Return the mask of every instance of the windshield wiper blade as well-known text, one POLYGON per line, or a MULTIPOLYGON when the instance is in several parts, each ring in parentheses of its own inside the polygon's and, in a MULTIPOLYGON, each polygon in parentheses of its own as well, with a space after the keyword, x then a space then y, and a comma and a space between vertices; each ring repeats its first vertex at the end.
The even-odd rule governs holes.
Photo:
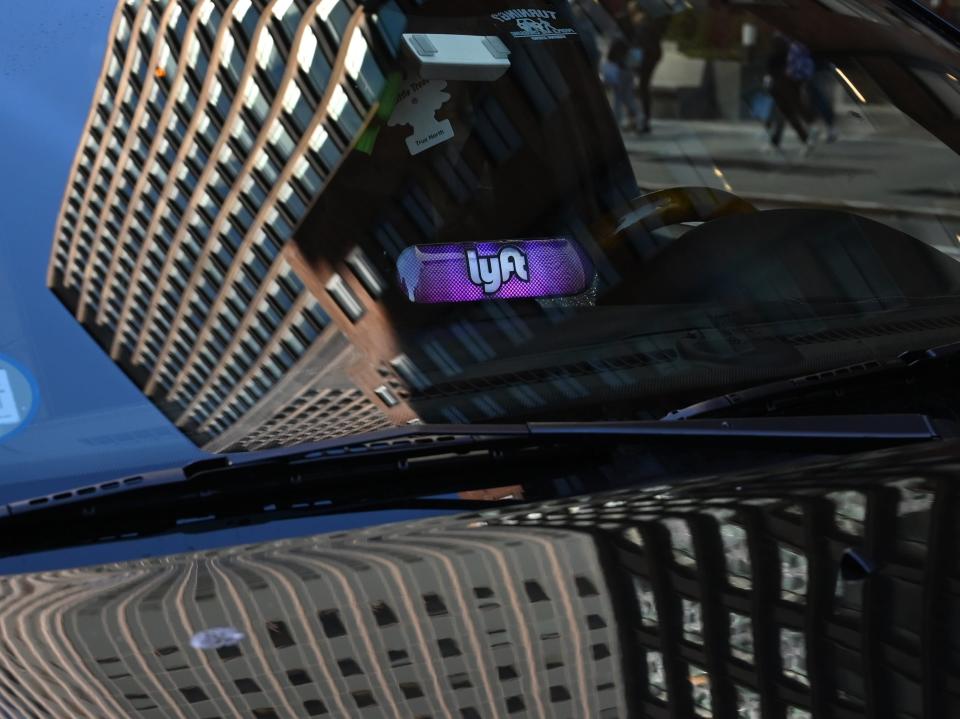
POLYGON ((248 484, 262 489, 280 482, 301 483, 308 475, 316 475, 331 489, 355 489, 355 477, 382 471, 403 472, 443 461, 499 457, 504 451, 533 450, 562 446, 649 439, 693 439, 860 440, 888 440, 921 441, 941 436, 928 417, 918 414, 893 414, 889 415, 841 415, 798 417, 746 417, 726 419, 699 419, 678 424, 659 420, 567 422, 533 422, 517 425, 414 425, 290 448, 211 457, 179 467, 160 470, 0 505, 0 519, 74 504, 87 505, 102 500, 168 492, 247 488, 248 484), (350 485, 341 488, 336 479, 350 478, 350 485))
MULTIPOLYGON (((20 555, 38 551, 176 533, 205 532, 301 517, 445 504, 436 498, 466 491, 520 485, 534 497, 566 496, 557 488, 574 478, 581 491, 608 486, 611 475, 636 486, 657 477, 619 450, 635 448, 644 453, 688 454, 694 450, 777 450, 791 454, 844 453, 940 438, 940 432, 925 415, 869 415, 859 416, 766 417, 692 420, 680 423, 658 421, 565 423, 540 422, 521 425, 420 425, 299 448, 258 453, 249 458, 217 457, 181 467, 0 505, 0 556, 20 555)), ((460 503, 464 512, 477 508, 460 503)), ((446 509, 459 506, 447 500, 446 509)))
POLYGON ((797 377, 765 383, 737 391, 718 395, 668 412, 661 420, 669 422, 702 418, 707 415, 722 416, 725 411, 740 407, 752 407, 760 403, 802 396, 863 379, 886 377, 892 373, 906 372, 928 364, 947 360, 960 354, 960 341, 924 349, 908 350, 885 360, 872 360, 836 367, 797 377))

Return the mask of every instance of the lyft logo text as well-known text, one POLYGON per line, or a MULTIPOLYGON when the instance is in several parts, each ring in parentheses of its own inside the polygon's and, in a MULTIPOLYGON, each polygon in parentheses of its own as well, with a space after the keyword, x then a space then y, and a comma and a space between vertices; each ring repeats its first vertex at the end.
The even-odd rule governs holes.
POLYGON ((495 294, 507 282, 514 276, 520 281, 529 282, 529 272, 527 255, 515 246, 503 246, 495 256, 478 256, 476 249, 466 249, 466 257, 470 280, 475 285, 482 287, 484 293, 488 295, 495 294))

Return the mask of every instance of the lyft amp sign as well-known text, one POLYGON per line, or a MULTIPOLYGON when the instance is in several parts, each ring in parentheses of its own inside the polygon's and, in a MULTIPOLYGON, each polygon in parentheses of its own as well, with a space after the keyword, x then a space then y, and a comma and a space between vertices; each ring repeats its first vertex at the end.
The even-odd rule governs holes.
POLYGON ((594 269, 587 255, 577 243, 565 238, 552 238, 492 242, 419 245, 406 248, 396 261, 400 286, 410 301, 421 303, 467 302, 496 299, 550 298, 576 295, 585 291, 593 281, 594 269))

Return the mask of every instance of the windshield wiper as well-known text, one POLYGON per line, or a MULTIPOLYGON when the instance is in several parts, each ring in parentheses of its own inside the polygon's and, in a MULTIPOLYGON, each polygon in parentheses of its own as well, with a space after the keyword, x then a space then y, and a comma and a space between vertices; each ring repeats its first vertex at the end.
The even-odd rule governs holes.
POLYGON ((215 457, 181 467, 139 475, 0 505, 0 556, 101 541, 247 525, 288 517, 432 505, 469 511, 480 506, 435 499, 464 491, 520 485, 544 496, 557 496, 556 481, 577 476, 580 487, 609 487, 610 473, 642 482, 649 479, 632 459, 618 465, 613 458, 624 447, 686 454, 694 448, 778 448, 793 452, 852 451, 940 438, 938 430, 925 415, 884 415, 880 416, 778 417, 691 420, 680 424, 657 421, 564 423, 531 423, 520 425, 418 425, 286 450, 271 450, 250 455, 215 457))
POLYGON ((721 416, 733 409, 748 408, 755 410, 758 405, 765 405, 768 411, 776 408, 777 403, 791 399, 796 399, 830 390, 852 382, 882 380, 894 374, 913 372, 918 368, 950 359, 960 354, 960 341, 920 350, 908 350, 886 360, 872 360, 837 367, 806 375, 762 384, 709 398, 678 409, 672 410, 661 418, 665 421, 689 420, 710 415, 721 416))

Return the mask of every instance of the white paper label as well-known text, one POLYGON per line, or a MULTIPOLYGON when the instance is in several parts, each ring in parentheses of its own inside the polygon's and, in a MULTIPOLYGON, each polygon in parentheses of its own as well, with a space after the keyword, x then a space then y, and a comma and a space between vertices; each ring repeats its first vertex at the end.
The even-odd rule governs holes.
POLYGON ((409 125, 413 127, 413 133, 405 141, 412 156, 453 138, 454 134, 452 125, 449 120, 438 121, 435 114, 451 97, 445 90, 447 82, 440 80, 421 80, 410 83, 399 95, 397 104, 388 122, 388 126, 409 125))

